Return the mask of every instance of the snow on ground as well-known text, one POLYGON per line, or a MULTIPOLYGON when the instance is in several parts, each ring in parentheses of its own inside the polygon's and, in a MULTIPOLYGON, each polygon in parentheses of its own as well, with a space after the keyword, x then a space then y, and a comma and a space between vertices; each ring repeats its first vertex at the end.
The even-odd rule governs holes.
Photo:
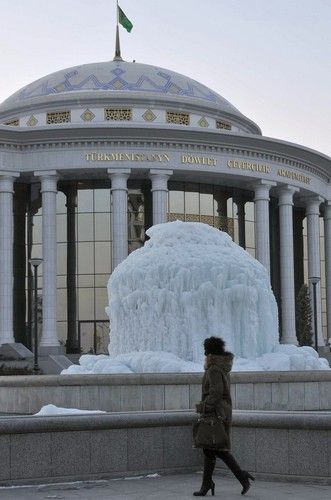
POLYGON ((43 416, 66 415, 89 414, 95 414, 106 413, 105 411, 97 410, 83 410, 71 408, 68 408, 58 407, 52 404, 48 404, 48 405, 42 407, 39 412, 34 415, 35 416, 43 416))
POLYGON ((111 325, 109 352, 110 356, 82 356, 79 365, 72 366, 61 373, 65 374, 80 373, 111 373, 194 372, 203 370, 203 340, 212 335, 220 336, 226 341, 227 349, 235 354, 234 371, 271 370, 320 370, 329 368, 327 361, 319 359, 317 353, 311 348, 301 348, 279 344, 277 305, 266 269, 232 240, 228 234, 205 224, 176 222, 155 225, 146 232, 150 238, 143 247, 131 253, 114 271, 109 280, 108 289, 109 305, 106 309, 111 325))

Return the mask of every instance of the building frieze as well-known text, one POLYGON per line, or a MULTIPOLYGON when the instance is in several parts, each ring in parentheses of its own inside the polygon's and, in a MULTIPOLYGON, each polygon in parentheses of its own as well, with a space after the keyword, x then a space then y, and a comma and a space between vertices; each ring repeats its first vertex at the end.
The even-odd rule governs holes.
POLYGON ((307 161, 303 162, 290 155, 267 152, 249 147, 237 147, 234 145, 224 145, 212 143, 204 144, 194 141, 175 141, 155 140, 151 141, 143 140, 83 140, 72 139, 64 141, 59 140, 31 142, 27 144, 21 144, 9 142, 0 142, 0 153, 16 153, 27 154, 43 152, 62 151, 75 151, 82 150, 87 154, 97 151, 102 152, 131 150, 136 149, 141 152, 148 150, 150 154, 167 151, 168 152, 174 151, 179 152, 201 153, 209 155, 216 154, 224 155, 234 157, 237 159, 248 159, 261 162, 270 162, 275 163, 281 166, 294 168, 315 176, 321 179, 325 182, 329 183, 329 175, 320 167, 307 161))

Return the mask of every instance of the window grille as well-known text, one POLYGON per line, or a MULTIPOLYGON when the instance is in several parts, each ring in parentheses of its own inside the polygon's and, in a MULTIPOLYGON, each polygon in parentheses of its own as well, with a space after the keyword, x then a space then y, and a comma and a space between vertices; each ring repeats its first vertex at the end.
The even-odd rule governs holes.
POLYGON ((167 221, 173 221, 180 220, 184 222, 202 222, 209 225, 217 228, 228 233, 234 240, 234 219, 222 216, 211 216, 195 214, 171 213, 167 213, 167 221))
POLYGON ((46 123, 49 124, 53 124, 70 123, 71 121, 71 112, 69 111, 59 111, 55 112, 48 112, 46 118, 46 123))
POLYGON ((19 126, 19 119, 13 119, 11 120, 10 120, 4 123, 4 125, 11 126, 19 126))
POLYGON ((105 111, 105 120, 110 121, 131 121, 132 119, 132 110, 128 108, 106 108, 105 111))
POLYGON ((190 123, 190 116, 188 113, 178 112, 173 112, 167 111, 166 115, 166 119, 167 123, 175 124, 180 125, 189 125, 190 123))
POLYGON ((231 125, 222 121, 216 121, 216 128, 219 129, 231 130, 231 125))

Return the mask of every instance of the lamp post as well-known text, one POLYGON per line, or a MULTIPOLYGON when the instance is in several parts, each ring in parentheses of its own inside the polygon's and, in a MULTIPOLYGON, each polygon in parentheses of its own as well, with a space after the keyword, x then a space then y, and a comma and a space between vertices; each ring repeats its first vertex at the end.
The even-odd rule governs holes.
POLYGON ((38 297, 37 293, 38 289, 38 267, 44 260, 40 258, 31 258, 29 261, 34 268, 34 316, 33 314, 34 320, 34 340, 33 344, 34 360, 33 374, 39 374, 40 370, 38 363, 38 326, 37 322, 38 308, 38 297))
POLYGON ((317 300, 316 287, 317 285, 320 281, 320 277, 309 277, 308 280, 311 285, 312 283, 313 289, 313 297, 314 317, 314 329, 315 345, 315 349, 318 353, 318 345, 317 324, 317 300))

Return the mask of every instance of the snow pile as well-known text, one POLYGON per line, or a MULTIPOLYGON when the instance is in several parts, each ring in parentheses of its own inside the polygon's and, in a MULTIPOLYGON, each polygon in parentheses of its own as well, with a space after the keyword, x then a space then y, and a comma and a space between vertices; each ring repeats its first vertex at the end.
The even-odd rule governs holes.
POLYGON ((202 365, 200 364, 184 361, 171 353, 165 352, 150 352, 132 352, 114 357, 103 355, 96 356, 86 355, 82 356, 79 361, 80 365, 72 365, 68 368, 62 371, 62 374, 98 374, 102 373, 106 374, 117 373, 173 373, 202 372, 202 365), (93 362, 87 358, 93 358, 93 362))
POLYGON ((48 405, 42 407, 39 412, 34 415, 37 416, 67 415, 88 414, 95 414, 106 413, 105 411, 97 410, 84 410, 69 408, 58 407, 52 404, 48 404, 48 405))
MULTIPOLYGON (((93 357, 89 355, 85 355, 80 358, 80 364, 71 366, 67 369, 63 370, 62 374, 89 374, 136 373, 179 373, 202 372, 204 365, 185 361, 170 353, 162 352, 133 352, 114 357, 102 355, 94 356, 94 363, 86 363, 86 358, 93 357)), ((327 360, 319 357, 315 350, 310 347, 302 347, 279 345, 275 350, 275 352, 266 354, 258 358, 250 359, 239 357, 235 357, 233 371, 257 371, 326 370, 330 368, 327 360)))
POLYGON ((233 241, 228 234, 201 223, 185 223, 178 221, 153 226, 146 232, 150 238, 143 247, 130 254, 115 270, 110 278, 108 286, 109 305, 106 309, 111 325, 109 352, 110 356, 82 356, 80 363, 63 371, 64 374, 77 373, 181 372, 203 371, 203 340, 212 335, 220 336, 226 341, 228 350, 234 352, 236 359, 234 369, 238 371, 255 370, 298 370, 327 369, 327 360, 320 360, 313 349, 279 345, 278 320, 278 311, 266 269, 233 241))

